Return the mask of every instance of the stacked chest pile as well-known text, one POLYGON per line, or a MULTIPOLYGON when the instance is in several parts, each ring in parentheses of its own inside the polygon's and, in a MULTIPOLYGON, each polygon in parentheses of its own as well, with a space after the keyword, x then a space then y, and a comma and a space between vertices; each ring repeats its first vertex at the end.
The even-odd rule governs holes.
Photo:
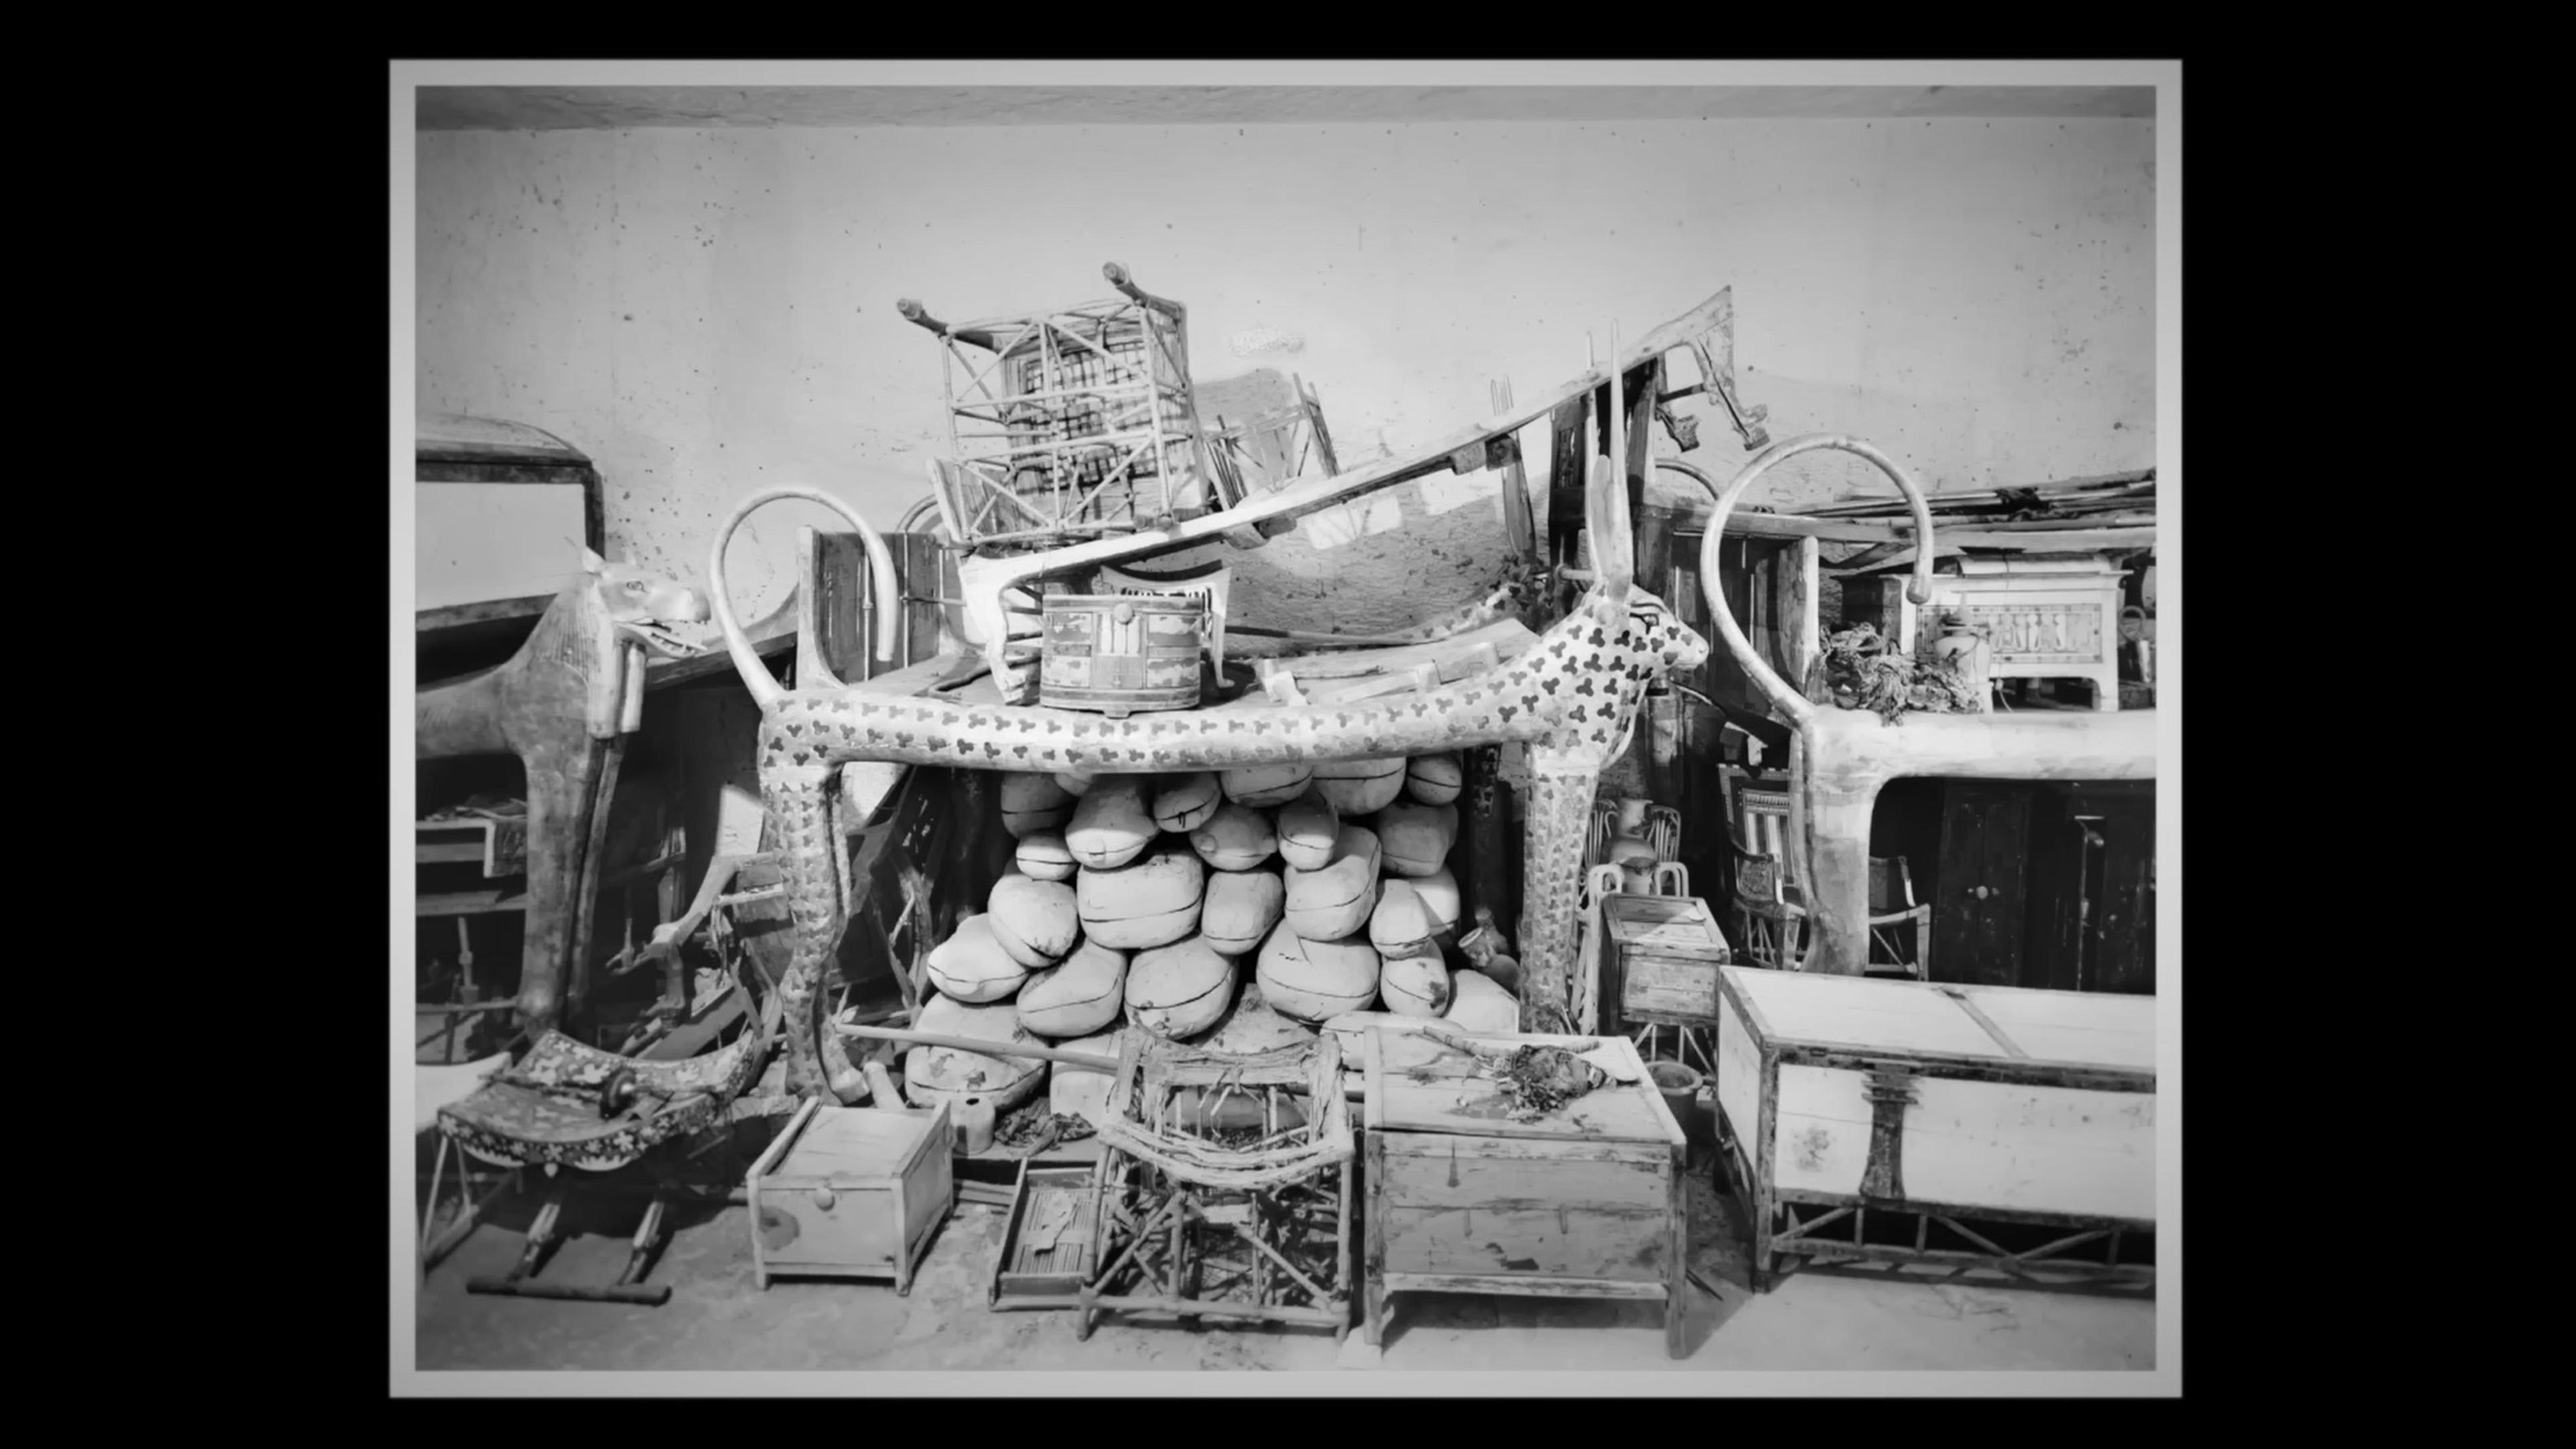
MULTIPOLYGON (((1454 753, 1415 757, 1259 766, 1216 773, 1075 777, 1013 772, 1002 779, 1002 823, 1015 839, 1014 864, 992 888, 985 912, 964 918, 928 960, 935 996, 923 1005, 918 1031, 1011 1043, 1041 1039, 1112 1058, 1126 1029, 1223 1051, 1257 1051, 1310 1039, 1330 1017, 1377 1008, 1409 1017, 1447 1019, 1473 1031, 1511 1031, 1519 1004, 1492 978, 1450 965, 1462 908, 1449 858, 1457 841, 1461 765, 1454 753)), ((906 1058, 906 1091, 914 1100, 979 1094, 1007 1112, 1046 1082, 1045 1062, 920 1046, 906 1058)), ((1107 1077, 1067 1071, 1053 1089, 1056 1112, 1096 1111, 1107 1077)))

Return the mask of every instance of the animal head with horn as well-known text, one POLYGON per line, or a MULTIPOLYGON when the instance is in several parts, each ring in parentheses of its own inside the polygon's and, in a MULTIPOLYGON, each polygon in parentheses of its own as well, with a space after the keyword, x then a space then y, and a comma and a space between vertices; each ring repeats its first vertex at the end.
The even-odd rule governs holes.
POLYGON ((1580 662, 1592 673, 1615 675, 1611 728, 1582 741, 1602 747, 1602 764, 1627 750, 1646 691, 1656 679, 1696 670, 1709 657, 1709 642, 1682 622, 1659 597, 1635 585, 1635 548, 1626 488, 1617 482, 1611 460, 1595 454, 1585 500, 1595 580, 1573 611, 1594 621, 1581 637, 1596 653, 1580 662))

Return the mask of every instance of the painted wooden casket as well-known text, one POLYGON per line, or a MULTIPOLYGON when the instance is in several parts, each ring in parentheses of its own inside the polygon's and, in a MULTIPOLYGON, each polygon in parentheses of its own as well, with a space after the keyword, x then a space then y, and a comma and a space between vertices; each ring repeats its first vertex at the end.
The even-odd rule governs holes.
POLYGON ((1798 1267, 1993 1284, 2152 1290, 2156 1171, 2155 998, 1811 975, 1729 965, 1719 969, 1716 1093, 1724 1170, 1752 1229, 1756 1287, 1798 1267))
POLYGON ((1043 600, 1044 644, 1040 677, 1040 702, 1044 707, 1105 712, 1115 719, 1136 711, 1194 708, 1200 700, 1202 647, 1207 636, 1208 602, 1200 598, 1129 595, 1050 595, 1043 600))

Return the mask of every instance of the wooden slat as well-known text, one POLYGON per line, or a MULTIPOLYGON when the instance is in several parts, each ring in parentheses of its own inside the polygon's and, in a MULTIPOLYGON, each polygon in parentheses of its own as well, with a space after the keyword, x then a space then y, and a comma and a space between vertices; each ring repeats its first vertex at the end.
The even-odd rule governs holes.
POLYGON ((2011 1057, 2027 1060, 2031 1054, 2019 1045, 1962 990, 1954 986, 1943 986, 1943 994, 1951 999, 2011 1057))
POLYGON ((528 897, 525 891, 480 890, 467 892, 428 894, 417 897, 415 915, 422 917, 440 917, 525 911, 528 897))
POLYGON ((1982 1205, 2134 1221, 2153 1221, 2157 1210, 2155 1099, 2150 1093, 2095 1091, 2076 1087, 1924 1077, 1912 1084, 1916 1100, 1906 1110, 1901 1130, 1904 1189, 1909 1199, 1982 1205))
POLYGON ((532 623, 542 616, 555 597, 552 593, 515 598, 471 602, 419 610, 416 614, 416 633, 428 633, 466 625, 506 620, 524 620, 532 623))
POLYGON ((2009 1052, 1936 987, 1918 983, 1725 968, 1741 972, 1739 983, 1760 1003, 1769 1033, 1766 1044, 1776 1047, 1784 1043, 1850 1043, 1860 1047, 2003 1060, 2009 1052))
POLYGON ((1774 637, 1772 641, 1774 668, 1795 687, 1803 689, 1813 662, 1820 653, 1820 543, 1812 537, 1792 541, 1772 562, 1774 637))
POLYGON ((1636 1213, 1596 1212, 1583 1203, 1514 1210, 1405 1208, 1390 1205, 1384 1210, 1388 1231, 1384 1255, 1389 1273, 1532 1275, 1593 1281, 1661 1281, 1666 1271, 1668 1212, 1660 1207, 1636 1213))
POLYGON ((640 1059, 652 1061, 681 1061, 695 1056, 714 1044, 727 1031, 750 1016, 750 1001, 745 991, 734 990, 697 1020, 679 1024, 639 1054, 640 1059))
POLYGON ((1575 1298, 1610 1298, 1663 1299, 1668 1292, 1663 1283, 1599 1278, 1560 1277, 1542 1274, 1474 1274, 1403 1272, 1390 1270, 1382 1275, 1386 1292, 1439 1292, 1575 1298))
MULTIPOLYGON (((1944 527, 1936 522, 1935 539, 1938 547, 2022 549, 2046 548, 2051 551, 2150 549, 2156 546, 2158 530, 2153 521, 2085 520, 2075 526, 2055 528, 2003 527, 1999 525, 1944 527)), ((1725 530, 1730 537, 1773 538, 1807 538, 1835 542, 1881 543, 1892 539, 1913 540, 1912 520, 1830 519, 1740 512, 1730 513, 1725 530)))

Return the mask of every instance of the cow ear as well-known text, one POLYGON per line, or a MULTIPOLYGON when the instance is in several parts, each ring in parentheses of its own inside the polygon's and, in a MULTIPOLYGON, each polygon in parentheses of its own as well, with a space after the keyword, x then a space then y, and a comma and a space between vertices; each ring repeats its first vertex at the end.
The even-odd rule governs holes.
POLYGON ((584 569, 593 574, 604 572, 607 566, 605 560, 597 553, 585 545, 581 551, 584 569))

